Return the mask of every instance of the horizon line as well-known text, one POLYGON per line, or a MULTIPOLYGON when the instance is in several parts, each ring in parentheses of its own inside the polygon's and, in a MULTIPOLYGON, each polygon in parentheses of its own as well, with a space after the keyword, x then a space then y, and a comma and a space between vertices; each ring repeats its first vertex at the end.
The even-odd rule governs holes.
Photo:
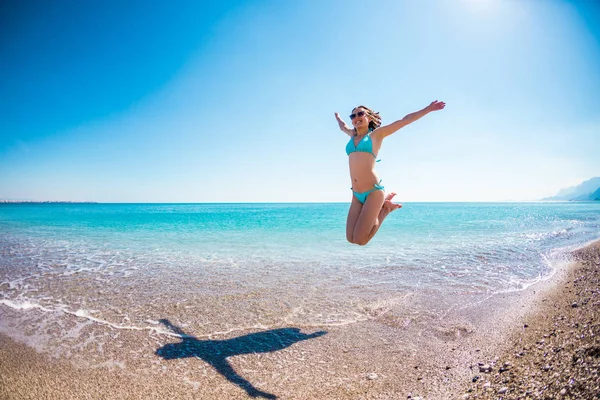
MULTIPOLYGON (((115 201, 82 201, 60 200, 16 200, 0 199, 0 204, 179 204, 183 205, 188 204, 347 204, 351 201, 192 201, 186 202, 174 201, 135 201, 131 202, 115 201)), ((595 202, 595 200, 548 200, 539 199, 535 200, 450 200, 446 201, 442 200, 421 200, 405 201, 397 202, 402 204, 415 203, 541 203, 586 202, 595 202)))

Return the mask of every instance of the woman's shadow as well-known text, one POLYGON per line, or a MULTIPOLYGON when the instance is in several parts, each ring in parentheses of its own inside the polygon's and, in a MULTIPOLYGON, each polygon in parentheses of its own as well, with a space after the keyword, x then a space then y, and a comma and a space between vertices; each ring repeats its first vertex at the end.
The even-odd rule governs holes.
POLYGON ((229 357, 244 354, 274 352, 288 347, 297 342, 318 337, 326 334, 327 332, 321 331, 310 334, 301 333, 299 328, 283 328, 248 334, 235 338, 223 340, 200 340, 191 335, 185 334, 181 328, 171 324, 169 320, 163 319, 159 321, 175 333, 181 336, 182 342, 167 344, 157 350, 155 354, 167 360, 190 357, 197 357, 208 363, 227 379, 242 388, 252 397, 261 397, 269 399, 277 399, 275 395, 260 391, 236 372, 226 359, 229 357))

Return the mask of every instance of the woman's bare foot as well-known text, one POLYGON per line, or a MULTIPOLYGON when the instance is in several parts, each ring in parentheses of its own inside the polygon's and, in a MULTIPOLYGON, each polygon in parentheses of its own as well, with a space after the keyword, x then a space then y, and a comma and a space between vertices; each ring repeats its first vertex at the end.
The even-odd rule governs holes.
POLYGON ((391 201, 396 194, 395 192, 390 192, 385 198, 384 204, 383 204, 382 208, 386 210, 389 213, 393 211, 402 207, 402 205, 400 204, 392 203, 392 201, 391 201))

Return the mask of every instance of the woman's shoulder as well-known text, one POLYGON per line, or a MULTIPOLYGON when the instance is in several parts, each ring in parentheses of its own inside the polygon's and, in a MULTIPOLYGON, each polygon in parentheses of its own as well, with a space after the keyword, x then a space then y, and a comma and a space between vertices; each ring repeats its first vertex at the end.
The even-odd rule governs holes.
POLYGON ((369 132, 369 136, 374 140, 382 141, 385 136, 383 133, 383 130, 381 130, 381 127, 379 127, 369 132))

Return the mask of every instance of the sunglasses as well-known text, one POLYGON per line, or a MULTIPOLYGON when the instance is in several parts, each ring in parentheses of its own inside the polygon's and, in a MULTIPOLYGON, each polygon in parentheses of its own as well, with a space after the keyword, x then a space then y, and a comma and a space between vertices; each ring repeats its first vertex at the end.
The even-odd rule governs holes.
POLYGON ((355 119, 357 117, 362 117, 366 114, 365 113, 364 111, 360 111, 356 113, 354 113, 349 116, 351 120, 355 119))

